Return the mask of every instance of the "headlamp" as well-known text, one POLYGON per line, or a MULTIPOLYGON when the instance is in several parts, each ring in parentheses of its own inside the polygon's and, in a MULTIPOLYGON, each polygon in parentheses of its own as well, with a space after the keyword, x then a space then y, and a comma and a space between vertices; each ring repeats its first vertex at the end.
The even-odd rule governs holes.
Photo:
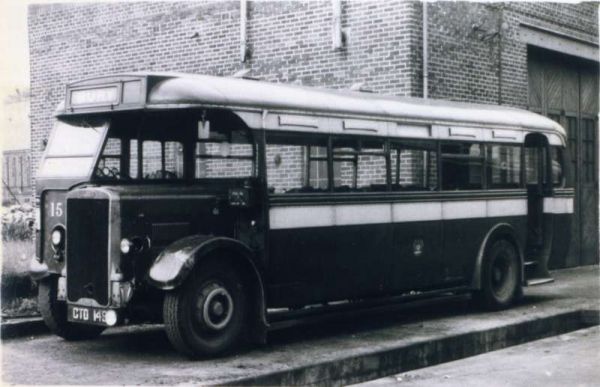
POLYGON ((62 233, 58 230, 54 230, 52 233, 51 237, 52 243, 53 245, 57 246, 61 243, 62 239, 62 233))
POLYGON ((58 226, 53 229, 53 230, 51 234, 51 239, 52 247, 56 250, 61 249, 64 245, 64 239, 65 234, 64 229, 62 226, 58 226))
POLYGON ((123 238, 120 243, 120 249, 123 254, 128 254, 131 250, 134 244, 133 243, 133 242, 126 238, 123 238))
POLYGON ((149 237, 142 238, 144 237, 134 236, 136 237, 123 238, 120 243, 120 249, 122 254, 126 255, 130 253, 138 253, 149 248, 151 243, 149 237))

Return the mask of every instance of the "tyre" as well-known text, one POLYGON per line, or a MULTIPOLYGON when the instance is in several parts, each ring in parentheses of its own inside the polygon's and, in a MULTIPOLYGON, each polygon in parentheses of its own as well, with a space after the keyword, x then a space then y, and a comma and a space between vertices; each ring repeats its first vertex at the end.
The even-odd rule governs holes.
POLYGON ((66 302, 57 300, 58 279, 55 277, 49 277, 40 281, 38 287, 38 309, 45 323, 51 332, 67 340, 82 340, 95 338, 101 334, 105 328, 100 326, 87 325, 74 323, 67 321, 67 306, 66 302))
POLYGON ((231 265, 221 262, 211 261, 195 269, 183 285, 179 288, 166 294, 163 307, 163 317, 168 338, 174 347, 180 352, 190 357, 215 356, 226 354, 235 348, 241 341, 246 324, 247 316, 247 306, 244 285, 240 276, 231 265))
POLYGON ((474 294, 474 298, 477 304, 488 309, 497 310, 505 308, 511 305, 521 292, 519 260, 517 252, 513 244, 505 240, 498 240, 486 252, 483 261, 481 270, 481 289, 474 294))

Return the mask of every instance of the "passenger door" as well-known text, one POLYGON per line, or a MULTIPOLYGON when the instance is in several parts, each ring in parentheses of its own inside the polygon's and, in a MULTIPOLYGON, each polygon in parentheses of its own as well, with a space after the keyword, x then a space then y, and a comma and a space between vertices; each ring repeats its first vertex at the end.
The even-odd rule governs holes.
POLYGON ((548 145, 545 136, 537 134, 531 134, 526 137, 525 144, 525 178, 527 189, 527 237, 526 260, 539 257, 542 255, 546 241, 545 234, 549 229, 552 219, 549 214, 545 220, 544 213, 544 197, 550 195, 549 191, 551 186, 548 181, 547 161, 548 159, 548 145))

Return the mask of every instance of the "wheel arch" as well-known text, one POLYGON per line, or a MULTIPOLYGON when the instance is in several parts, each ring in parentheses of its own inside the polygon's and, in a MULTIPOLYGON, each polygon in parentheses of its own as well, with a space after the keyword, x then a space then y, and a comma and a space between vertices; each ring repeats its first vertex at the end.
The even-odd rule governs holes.
POLYGON ((483 261, 487 250, 489 248, 497 241, 503 239, 508 241, 514 246, 518 256, 520 267, 519 276, 519 280, 522 285, 524 277, 524 251, 518 238, 515 230, 513 226, 507 223, 500 223, 495 225, 489 230, 481 242, 476 260, 471 287, 474 289, 481 289, 481 281, 483 261))
POLYGON ((268 326, 266 315, 266 301, 263 279, 261 272, 254 259, 254 254, 249 247, 236 239, 225 237, 217 237, 206 235, 194 235, 176 241, 163 250, 155 260, 148 272, 147 281, 156 288, 167 291, 174 290, 183 284, 193 270, 202 263, 218 254, 226 257, 238 270, 244 281, 249 285, 252 296, 249 301, 250 307, 251 335, 258 342, 263 344, 266 340, 266 333, 268 326))

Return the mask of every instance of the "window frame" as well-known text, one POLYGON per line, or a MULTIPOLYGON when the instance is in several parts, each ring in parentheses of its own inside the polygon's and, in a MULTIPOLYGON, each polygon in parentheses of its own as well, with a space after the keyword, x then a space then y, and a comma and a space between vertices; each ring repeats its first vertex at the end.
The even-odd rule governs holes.
POLYGON ((350 136, 330 135, 331 148, 327 152, 331 154, 331 160, 333 173, 332 176, 333 180, 330 183, 331 192, 341 192, 336 190, 335 179, 335 162, 342 162, 351 160, 353 164, 352 179, 352 184, 349 192, 361 192, 378 193, 390 191, 390 172, 389 145, 390 139, 385 137, 367 136, 350 136), (385 165, 385 183, 386 189, 379 191, 358 191, 362 188, 358 188, 359 165, 359 158, 361 155, 368 156, 383 156, 385 165), (353 159, 335 157, 334 152, 334 143, 336 140, 356 142, 355 151, 345 151, 336 155, 338 156, 353 156, 353 159), (363 142, 379 142, 382 146, 382 152, 365 152, 356 149, 362 149, 363 142))
POLYGON ((440 180, 439 181, 439 185, 440 191, 446 192, 467 191, 485 191, 489 189, 487 182, 486 163, 487 162, 486 155, 486 145, 489 142, 481 141, 449 140, 438 140, 438 158, 439 168, 438 172, 440 180), (481 183, 479 188, 464 188, 450 189, 444 188, 444 159, 467 160, 479 160, 481 164, 481 183), (445 153, 442 151, 442 147, 447 144, 462 144, 479 145, 480 152, 480 156, 473 156, 466 154, 461 154, 445 153))
POLYGON ((486 186, 482 189, 487 190, 505 190, 524 189, 526 185, 525 177, 526 179, 525 156, 525 148, 523 143, 501 142, 483 142, 484 151, 485 153, 484 171, 486 186), (495 186, 493 183, 493 178, 490 176, 492 172, 491 165, 492 165, 490 155, 492 146, 497 146, 514 147, 519 149, 519 168, 518 172, 519 176, 519 182, 518 187, 509 187, 495 186))

